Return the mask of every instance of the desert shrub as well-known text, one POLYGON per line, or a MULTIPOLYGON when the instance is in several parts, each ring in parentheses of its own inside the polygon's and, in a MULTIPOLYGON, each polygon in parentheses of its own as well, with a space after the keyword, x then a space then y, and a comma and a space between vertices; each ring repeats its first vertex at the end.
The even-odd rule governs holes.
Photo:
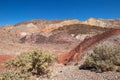
POLYGON ((34 51, 22 53, 6 63, 7 65, 7 66, 16 68, 17 69, 22 70, 20 71, 24 73, 27 72, 32 72, 34 74, 40 75, 49 73, 51 69, 50 68, 50 67, 54 61, 55 59, 55 57, 49 53, 45 51, 37 50, 34 51))
POLYGON ((48 73, 50 73, 52 66, 53 62, 55 61, 55 57, 51 54, 45 51, 37 50, 34 51, 22 53, 14 58, 7 62, 6 61, 6 65, 9 70, 6 70, 0 74, 0 80, 36 80, 36 78, 41 78, 41 76, 47 76, 48 78, 48 73))
POLYGON ((93 53, 88 53, 88 56, 86 58, 84 63, 82 63, 84 64, 80 66, 80 69, 88 69, 89 71, 89 69, 97 72, 112 71, 116 71, 120 72, 120 45, 116 45, 108 44, 102 43, 104 44, 101 44, 97 46, 95 46, 94 50, 93 48, 93 53))
POLYGON ((30 77, 33 76, 29 73, 21 74, 21 72, 20 71, 12 70, 6 70, 8 71, 4 71, 4 72, 0 74, 0 80, 30 80, 30 77))

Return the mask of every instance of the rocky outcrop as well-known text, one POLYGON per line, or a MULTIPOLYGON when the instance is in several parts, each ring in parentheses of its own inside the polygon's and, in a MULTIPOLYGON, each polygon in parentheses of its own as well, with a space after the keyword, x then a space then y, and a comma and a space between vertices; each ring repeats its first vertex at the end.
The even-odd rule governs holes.
POLYGON ((100 19, 91 18, 82 23, 85 24, 96 26, 106 27, 107 25, 107 23, 100 19))
POLYGON ((60 44, 69 43, 67 44, 78 42, 76 41, 80 41, 78 40, 74 37, 73 37, 70 35, 66 33, 62 32, 58 32, 54 34, 49 37, 49 41, 48 42, 60 44))
POLYGON ((31 34, 27 35, 23 37, 20 39, 21 43, 35 43, 33 44, 38 43, 45 43, 46 41, 46 37, 40 34, 31 34))
POLYGON ((78 20, 73 20, 75 19, 71 20, 65 20, 59 23, 54 24, 50 24, 48 25, 44 28, 39 31, 43 32, 50 32, 61 27, 63 27, 69 25, 77 24, 81 24, 82 23, 78 20))
POLYGON ((99 26, 109 28, 116 28, 120 27, 120 19, 107 19, 109 20, 105 19, 101 19, 91 18, 81 23, 94 26, 99 26))
POLYGON ((45 43, 49 43, 62 44, 69 43, 67 44, 73 43, 77 41, 80 41, 76 39, 70 35, 69 35, 66 33, 61 33, 57 32, 59 33, 55 33, 48 36, 45 35, 47 34, 41 33, 34 33, 26 35, 20 39, 21 44, 22 43, 26 43, 37 44, 43 43, 41 44, 45 43))
POLYGON ((44 20, 40 19, 42 20, 32 20, 19 23, 14 25, 15 27, 23 25, 26 25, 31 23, 36 26, 40 28, 45 26, 46 25, 58 23, 64 20, 44 20))

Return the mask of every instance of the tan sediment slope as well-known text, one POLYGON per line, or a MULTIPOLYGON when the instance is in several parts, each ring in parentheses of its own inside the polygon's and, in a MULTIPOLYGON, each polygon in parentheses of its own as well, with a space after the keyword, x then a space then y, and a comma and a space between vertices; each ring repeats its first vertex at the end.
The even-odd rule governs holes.
POLYGON ((116 28, 120 27, 119 24, 120 26, 120 19, 101 19, 97 18, 99 19, 95 18, 89 18, 89 19, 83 22, 83 24, 86 24, 95 26, 99 26, 109 28, 116 28))

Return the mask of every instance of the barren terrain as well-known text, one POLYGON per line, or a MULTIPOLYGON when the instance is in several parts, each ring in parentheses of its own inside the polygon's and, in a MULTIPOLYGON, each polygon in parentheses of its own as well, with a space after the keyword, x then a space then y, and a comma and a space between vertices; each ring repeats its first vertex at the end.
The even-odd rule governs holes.
POLYGON ((10 59, 14 56, 18 55, 22 52, 30 51, 35 49, 44 50, 48 51, 56 56, 60 59, 62 58, 63 60, 61 61, 63 64, 67 57, 68 62, 73 61, 74 61, 74 58, 79 60, 79 64, 76 66, 74 66, 75 62, 74 62, 68 66, 64 66, 61 64, 56 63, 54 66, 55 67, 52 73, 52 75, 49 79, 45 78, 45 80, 119 80, 120 78, 120 73, 113 72, 99 73, 91 72, 89 71, 79 70, 78 67, 81 63, 81 61, 79 59, 82 55, 79 54, 82 52, 82 54, 88 50, 90 50, 93 45, 94 43, 94 45, 100 41, 104 41, 105 40, 108 42, 116 44, 120 44, 120 20, 114 20, 96 19, 89 19, 85 21, 73 20, 54 20, 50 21, 44 20, 33 20, 25 22, 18 23, 18 24, 0 27, 0 68, 3 69, 4 67, 4 63, 5 61, 10 59), (65 55, 65 58, 64 60, 64 56, 60 57, 61 55, 65 55), (75 56, 76 53, 78 53, 79 55, 75 56), (68 55, 66 57, 65 53, 66 54, 68 55))

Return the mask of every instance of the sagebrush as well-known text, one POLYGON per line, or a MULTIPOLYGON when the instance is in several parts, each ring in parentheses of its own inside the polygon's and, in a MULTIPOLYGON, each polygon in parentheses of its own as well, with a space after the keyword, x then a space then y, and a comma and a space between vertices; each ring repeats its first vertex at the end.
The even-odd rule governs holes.
MULTIPOLYGON (((17 74, 23 75, 21 76, 24 78, 22 79, 25 80, 23 79, 28 80, 26 78, 27 77, 26 75, 28 75, 28 73, 34 75, 32 76, 36 75, 38 76, 45 75, 51 72, 52 68, 53 67, 51 67, 55 60, 56 60, 55 56, 54 56, 48 52, 40 50, 34 50, 36 51, 26 52, 22 53, 14 58, 7 62, 6 61, 6 66, 11 69, 13 74, 10 75, 8 71, 7 72, 8 76, 12 76, 14 73, 17 74), (24 74, 26 76, 24 77, 25 76, 23 76, 24 74), (14 72, 15 70, 16 72, 14 72)), ((2 74, 4 78, 6 75, 5 75, 6 73, 6 72, 2 74)), ((17 75, 13 75, 15 76, 17 75)))
POLYGON ((30 73, 20 73, 22 72, 18 70, 14 70, 13 69, 5 71, 4 72, 0 74, 0 80, 27 80, 34 79, 35 80, 35 77, 32 78, 32 74, 30 73))
POLYGON ((93 53, 88 53, 88 55, 85 60, 85 61, 81 67, 80 65, 80 69, 88 69, 98 72, 112 71, 116 71, 120 72, 120 45, 115 45, 108 43, 110 44, 106 43, 108 44, 103 43, 97 46, 95 46, 94 50, 93 48, 93 53))

